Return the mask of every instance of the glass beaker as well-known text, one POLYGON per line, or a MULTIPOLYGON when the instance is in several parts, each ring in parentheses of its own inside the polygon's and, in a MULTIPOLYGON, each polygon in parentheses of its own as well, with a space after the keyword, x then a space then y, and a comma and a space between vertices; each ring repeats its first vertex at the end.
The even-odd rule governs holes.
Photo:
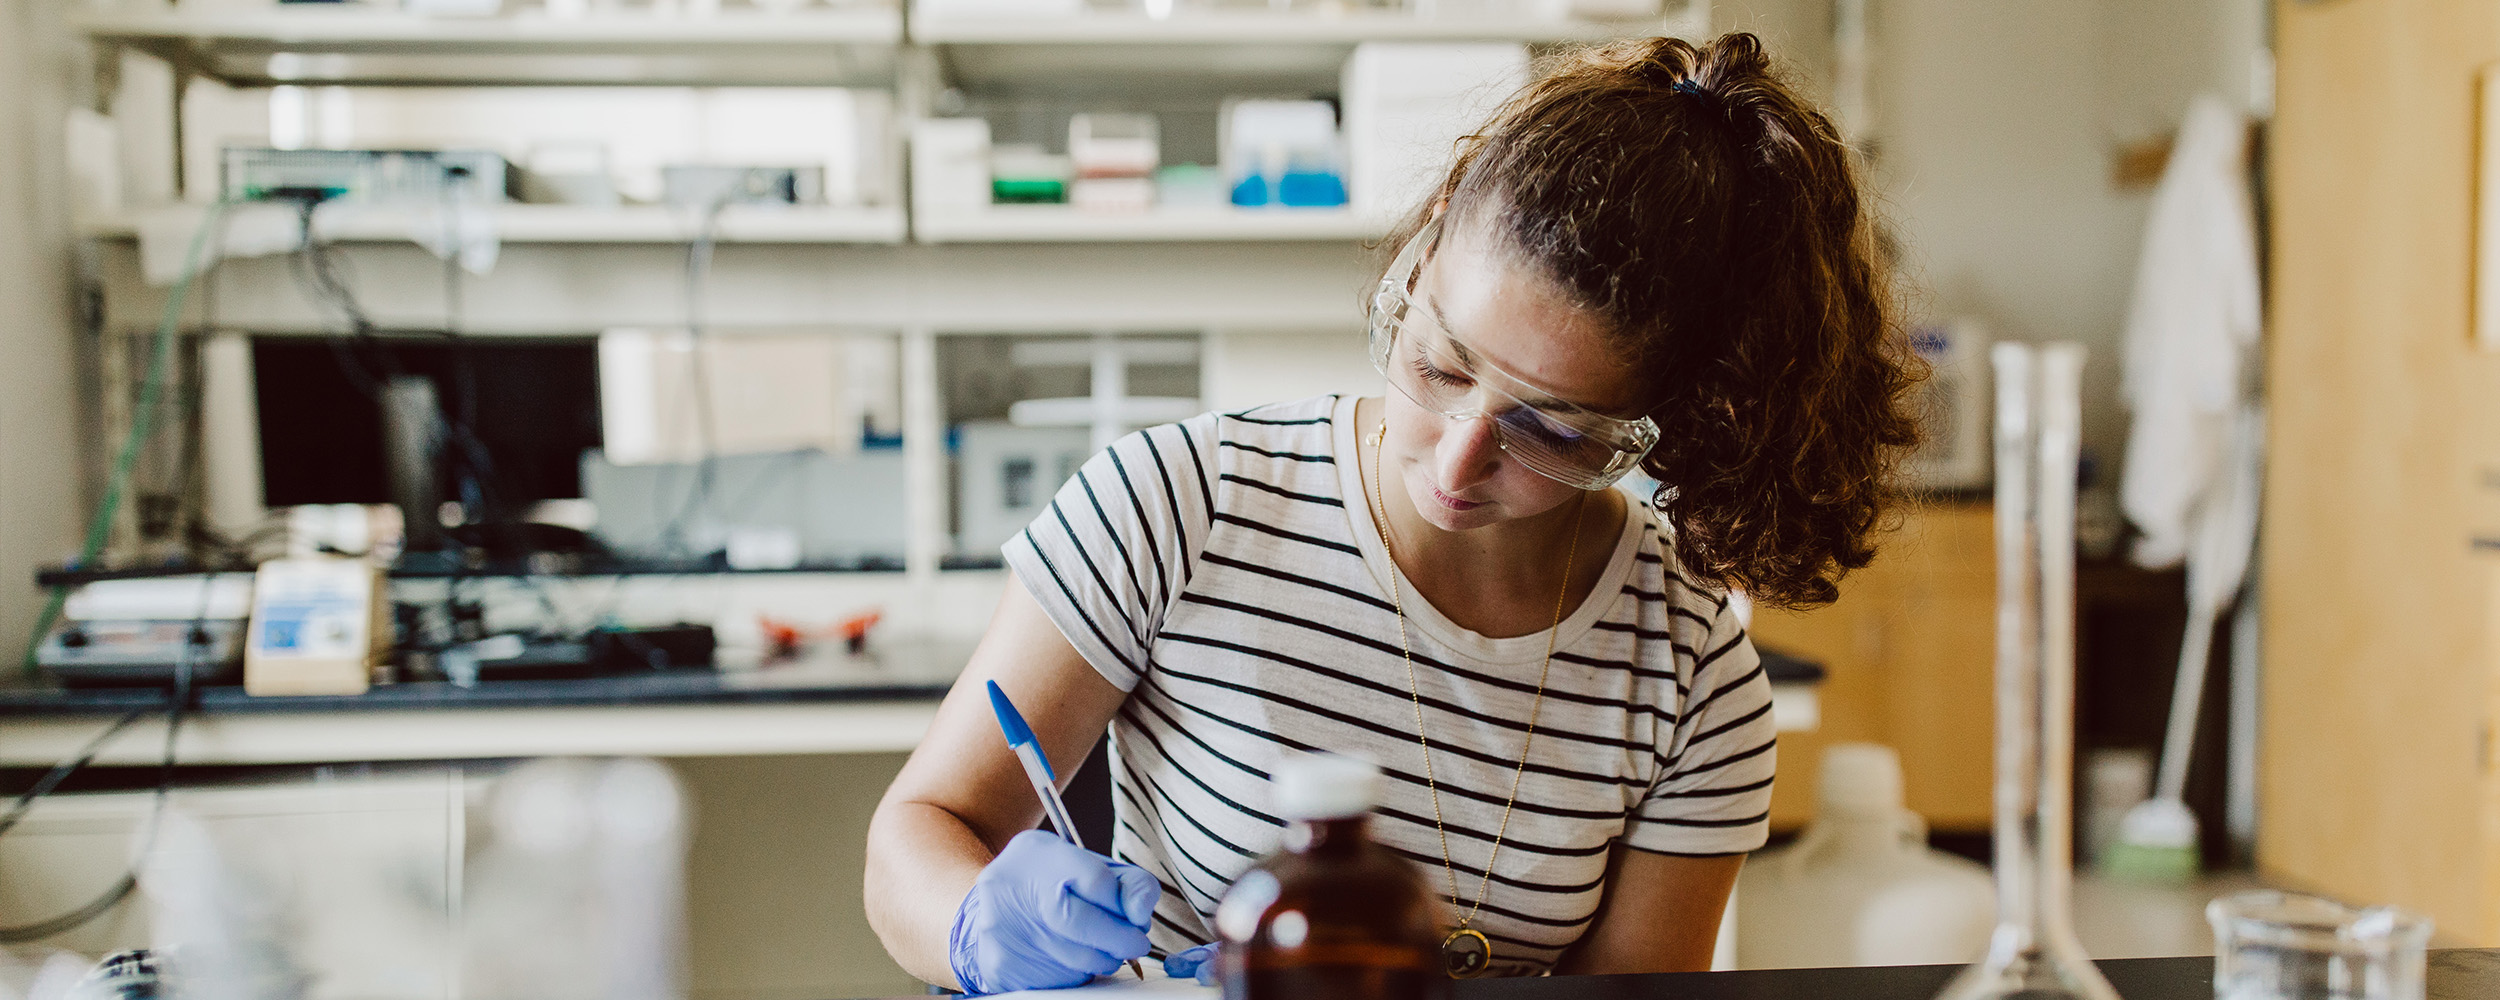
POLYGON ((2215 937, 2215 994, 2218 1000, 2425 1000, 2426 947, 2433 927, 2428 917, 2390 907, 2354 909, 2317 897, 2261 890, 2217 898, 2206 909, 2215 937))

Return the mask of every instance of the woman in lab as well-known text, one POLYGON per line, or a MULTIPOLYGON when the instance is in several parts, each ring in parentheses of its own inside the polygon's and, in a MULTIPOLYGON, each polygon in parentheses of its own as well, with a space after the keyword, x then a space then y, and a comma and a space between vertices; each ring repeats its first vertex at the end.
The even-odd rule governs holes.
POLYGON ((1388 384, 1377 398, 1324 397, 1202 417, 1133 434, 1092 459, 1004 554, 1014 578, 968 667, 877 811, 869 834, 866 903, 871 921, 900 965, 929 982, 981 993, 1075 985, 1142 955, 1185 977, 1205 963, 1218 898, 1281 835, 1264 778, 1287 754, 1324 750, 1370 758, 1384 772, 1373 836, 1414 860, 1444 899, 1452 971, 1519 975, 1704 969, 1743 854, 1764 844, 1773 762, 1770 690, 1730 594, 1781 607, 1831 602, 1839 575, 1870 560, 1892 459, 1916 437, 1902 400, 1910 383, 1852 158, 1831 124, 1776 75, 1754 36, 1734 33, 1700 47, 1670 39, 1617 43, 1567 58, 1462 144, 1437 196, 1411 220, 1368 308, 1370 349, 1388 384), (1042 811, 993 719, 982 682, 995 679, 1021 708, 1063 777, 1110 731, 1118 824, 1108 859, 1030 830, 1042 811), (1615 486, 1636 467, 1662 485, 1640 497, 1615 486))

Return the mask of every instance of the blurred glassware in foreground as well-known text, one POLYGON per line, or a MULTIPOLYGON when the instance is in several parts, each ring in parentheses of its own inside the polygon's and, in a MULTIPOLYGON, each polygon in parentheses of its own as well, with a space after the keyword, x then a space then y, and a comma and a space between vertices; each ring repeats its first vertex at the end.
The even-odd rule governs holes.
POLYGON ((1997 725, 1994 838, 1999 919, 1986 957, 1959 974, 1939 995, 1944 1000, 2118 1000, 2118 996, 2085 953, 2071 924, 2071 793, 2074 715, 2074 523, 2080 428, 2080 379, 2085 353, 2081 345, 1998 343, 1991 351, 1996 373, 1996 507, 1998 586, 1996 697, 1997 725))
POLYGON ((666 1000, 684 995, 682 875, 686 842, 682 791, 668 767, 653 761, 549 759, 527 763, 503 778, 494 789, 467 882, 462 944, 463 996, 484 1000, 666 1000))
POLYGON ((2391 907, 2355 909, 2315 897, 2262 890, 2215 899, 2206 910, 2216 941, 2214 985, 2217 1000, 2425 1000, 2426 947, 2433 928, 2430 918, 2391 907))

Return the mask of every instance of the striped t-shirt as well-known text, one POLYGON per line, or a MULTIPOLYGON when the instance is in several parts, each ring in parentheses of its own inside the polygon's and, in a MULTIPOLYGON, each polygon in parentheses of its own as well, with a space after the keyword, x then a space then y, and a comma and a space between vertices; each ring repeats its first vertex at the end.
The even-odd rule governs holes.
MULTIPOLYGON (((1004 548, 1005 560, 1078 651, 1128 697, 1111 725, 1116 821, 1112 855, 1155 873, 1165 886, 1150 933, 1158 955, 1214 940, 1212 913, 1230 883, 1279 844, 1283 822, 1273 811, 1267 776, 1284 755, 1322 750, 1370 758, 1383 772, 1372 837, 1421 865, 1435 894, 1449 893, 1388 581, 1399 572, 1380 544, 1356 467, 1353 399, 1330 396, 1193 419, 1132 434, 1089 461, 1036 521, 1004 548)), ((1676 855, 1727 855, 1763 845, 1774 760, 1770 689, 1756 654, 1722 593, 1682 577, 1653 520, 1635 503, 1593 594, 1560 625, 1531 753, 1475 927, 1494 943, 1496 973, 1543 973, 1582 935, 1598 907, 1611 844, 1676 855)), ((1451 623, 1400 577, 1418 691, 1460 900, 1452 921, 1474 903, 1520 756, 1548 634, 1491 639, 1451 623)))

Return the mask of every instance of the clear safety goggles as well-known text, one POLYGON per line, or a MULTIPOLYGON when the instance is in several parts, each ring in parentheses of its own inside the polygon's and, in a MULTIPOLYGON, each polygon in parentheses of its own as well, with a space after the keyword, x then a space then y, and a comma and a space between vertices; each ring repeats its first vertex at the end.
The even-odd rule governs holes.
POLYGON ((1383 278, 1367 309, 1371 360, 1390 385, 1418 405, 1456 421, 1483 417, 1492 422, 1498 446, 1530 469, 1555 480, 1590 491, 1608 488, 1636 467, 1659 438, 1658 427, 1646 417, 1625 420, 1565 401, 1499 368, 1455 338, 1415 300, 1414 287, 1428 251, 1438 239, 1439 219, 1434 219, 1406 244, 1383 278))

